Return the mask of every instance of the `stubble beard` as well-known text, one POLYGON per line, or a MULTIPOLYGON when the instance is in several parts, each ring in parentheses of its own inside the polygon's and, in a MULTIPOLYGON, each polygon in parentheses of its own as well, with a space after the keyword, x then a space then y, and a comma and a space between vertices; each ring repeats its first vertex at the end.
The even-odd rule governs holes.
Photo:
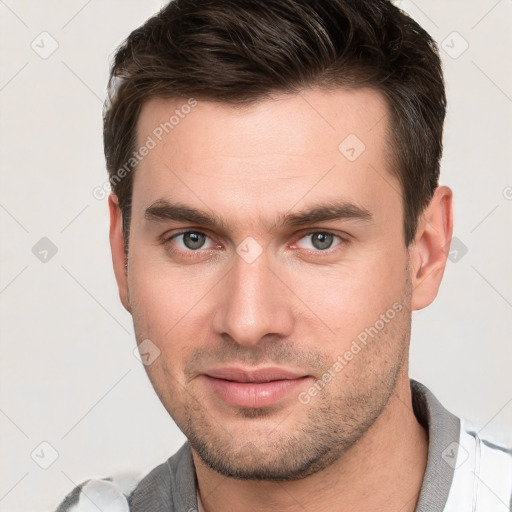
POLYGON ((298 400, 292 415, 297 413, 297 421, 287 430, 279 422, 283 415, 275 416, 275 408, 257 409, 238 408, 236 412, 238 426, 241 418, 247 419, 246 429, 231 430, 228 422, 222 424, 196 400, 187 401, 181 415, 185 420, 178 424, 188 439, 193 449, 206 466, 223 476, 243 480, 276 481, 289 481, 302 479, 326 468, 341 458, 366 434, 382 413, 394 392, 407 355, 402 349, 408 346, 410 328, 400 333, 395 332, 390 336, 377 336, 353 361, 307 404, 301 404, 298 400), (395 344, 396 352, 379 358, 378 344, 390 345, 395 344))

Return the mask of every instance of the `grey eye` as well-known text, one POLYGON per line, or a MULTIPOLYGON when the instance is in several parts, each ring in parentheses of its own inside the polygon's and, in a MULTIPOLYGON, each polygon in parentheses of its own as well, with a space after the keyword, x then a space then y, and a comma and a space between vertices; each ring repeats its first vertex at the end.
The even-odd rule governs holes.
POLYGON ((303 249, 314 250, 318 252, 325 251, 330 248, 341 243, 342 239, 338 236, 332 233, 328 232, 316 231, 318 232, 311 232, 300 239, 297 245, 303 249))
POLYGON ((330 233, 317 232, 319 233, 314 233, 310 235, 312 244, 314 248, 321 250, 329 249, 333 243, 334 235, 330 233))
POLYGON ((183 243, 185 247, 192 250, 199 249, 205 244, 207 238, 204 234, 197 232, 188 232, 182 234, 183 239, 183 243))

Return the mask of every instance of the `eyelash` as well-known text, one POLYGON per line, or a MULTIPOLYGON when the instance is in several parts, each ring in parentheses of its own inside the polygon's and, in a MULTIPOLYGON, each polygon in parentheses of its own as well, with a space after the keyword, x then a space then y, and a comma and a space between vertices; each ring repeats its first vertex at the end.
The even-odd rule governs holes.
MULTIPOLYGON (((195 258, 199 254, 204 253, 204 251, 213 250, 211 249, 207 249, 187 250, 183 250, 176 248, 172 247, 172 241, 176 238, 180 236, 185 235, 189 233, 201 234, 208 238, 209 240, 214 241, 213 238, 203 231, 197 230, 188 229, 177 233, 175 233, 170 236, 162 236, 162 242, 173 254, 178 253, 183 256, 189 258, 195 258)), ((221 244, 216 243, 217 247, 221 244)))
POLYGON ((340 240, 334 247, 330 247, 324 250, 306 249, 301 249, 310 252, 321 254, 326 254, 324 255, 330 254, 338 249, 342 245, 348 244, 348 238, 332 232, 327 230, 314 230, 301 234, 296 240, 293 245, 295 245, 303 239, 309 236, 316 234, 324 234, 331 235, 340 240))
MULTIPOLYGON (((328 234, 339 239, 339 242, 334 247, 323 250, 303 249, 301 250, 320 255, 327 255, 339 249, 340 247, 349 243, 349 235, 342 236, 331 231, 325 230, 317 229, 315 230, 310 230, 299 235, 292 244, 292 250, 298 250, 295 247, 299 241, 309 236, 316 234, 328 234)), ((168 247, 174 253, 179 253, 186 257, 193 258, 205 251, 211 251, 212 248, 208 249, 186 250, 171 248, 172 242, 177 237, 191 233, 199 234, 203 235, 213 242, 219 247, 221 245, 205 232, 200 230, 195 230, 189 229, 170 235, 172 236, 162 236, 162 243, 168 247)))

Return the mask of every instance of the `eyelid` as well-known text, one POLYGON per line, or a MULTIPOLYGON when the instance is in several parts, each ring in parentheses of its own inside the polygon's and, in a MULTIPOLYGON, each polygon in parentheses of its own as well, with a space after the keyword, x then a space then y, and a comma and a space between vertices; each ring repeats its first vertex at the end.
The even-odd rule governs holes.
POLYGON ((196 233, 204 235, 213 241, 213 237, 209 234, 208 230, 202 229, 188 228, 184 228, 174 232, 174 229, 171 235, 169 231, 168 231, 163 234, 159 237, 163 243, 167 242, 178 236, 183 235, 189 233, 196 233))
POLYGON ((311 228, 304 230, 298 234, 302 237, 312 234, 321 233, 331 234, 335 236, 337 236, 341 238, 345 237, 347 238, 349 237, 348 233, 342 232, 340 232, 334 229, 322 228, 311 228))
POLYGON ((167 247, 166 249, 174 253, 179 253, 182 255, 186 255, 189 257, 193 257, 206 251, 210 251, 217 248, 220 248, 222 244, 210 235, 207 230, 190 228, 184 228, 171 234, 168 231, 159 237, 159 243, 167 247), (196 250, 179 247, 173 239, 188 233, 195 233, 203 235, 207 238, 207 244, 209 240, 211 247, 202 247, 196 250))
POLYGON ((300 232, 295 235, 294 239, 297 241, 307 236, 320 233, 333 235, 347 242, 351 237, 348 233, 344 232, 339 232, 336 230, 321 228, 310 228, 312 229, 307 229, 300 232))
POLYGON ((291 245, 291 249, 298 249, 317 253, 322 254, 328 254, 338 249, 342 245, 348 244, 350 242, 351 236, 344 232, 340 233, 333 230, 318 228, 312 228, 307 230, 303 231, 295 236, 294 241, 291 245), (340 240, 337 244, 324 250, 318 249, 307 249, 297 246, 298 242, 304 238, 311 235, 319 233, 328 234, 332 235, 340 240))

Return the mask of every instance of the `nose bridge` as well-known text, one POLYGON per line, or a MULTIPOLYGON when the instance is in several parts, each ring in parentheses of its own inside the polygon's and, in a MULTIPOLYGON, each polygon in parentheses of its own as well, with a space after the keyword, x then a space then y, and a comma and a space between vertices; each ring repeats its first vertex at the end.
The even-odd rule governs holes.
POLYGON ((227 334, 239 344, 248 345, 254 345, 266 335, 270 334, 282 337, 290 334, 293 322, 290 305, 281 284, 270 268, 268 259, 263 252, 256 260, 249 262, 242 257, 237 255, 232 268, 227 277, 224 292, 216 314, 215 323, 215 329, 218 334, 227 334))

